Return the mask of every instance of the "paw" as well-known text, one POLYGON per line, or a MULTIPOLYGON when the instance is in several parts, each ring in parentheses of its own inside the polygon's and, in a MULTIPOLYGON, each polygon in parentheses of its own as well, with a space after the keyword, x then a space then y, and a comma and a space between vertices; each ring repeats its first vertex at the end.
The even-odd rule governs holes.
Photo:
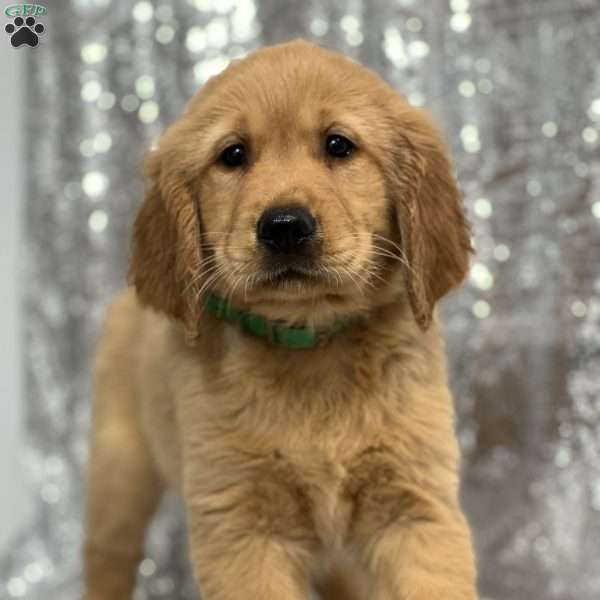
POLYGON ((17 16, 12 23, 7 24, 5 28, 6 33, 11 35, 10 41, 13 47, 18 47, 25 44, 34 47, 38 45, 39 41, 39 37, 45 30, 44 24, 36 23, 35 17, 29 16, 25 20, 21 17, 17 16))

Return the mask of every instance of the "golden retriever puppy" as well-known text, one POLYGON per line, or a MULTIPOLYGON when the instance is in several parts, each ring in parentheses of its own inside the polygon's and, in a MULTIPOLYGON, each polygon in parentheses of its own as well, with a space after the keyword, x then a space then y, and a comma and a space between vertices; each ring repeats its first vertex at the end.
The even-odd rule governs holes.
POLYGON ((147 158, 148 190, 134 226, 129 288, 113 303, 98 350, 87 506, 86 588, 87 600, 124 600, 131 597, 146 525, 166 484, 182 493, 187 513, 191 559, 203 600, 306 600, 315 588, 324 599, 413 600, 473 600, 477 598, 471 537, 457 497, 459 454, 453 427, 453 405, 447 382, 444 350, 434 312, 436 302, 463 279, 468 268, 469 232, 444 147, 431 121, 372 72, 339 55, 299 40, 262 50, 234 63, 205 85, 147 158))

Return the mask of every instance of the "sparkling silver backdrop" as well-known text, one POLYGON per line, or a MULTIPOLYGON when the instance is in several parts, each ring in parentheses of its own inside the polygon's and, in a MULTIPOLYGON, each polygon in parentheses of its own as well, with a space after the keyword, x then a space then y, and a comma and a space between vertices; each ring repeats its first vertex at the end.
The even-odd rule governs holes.
MULTIPOLYGON (((139 168, 143 151, 181 111, 188 96, 230 60, 260 46, 300 36, 340 50, 378 70, 415 104, 430 106, 448 134, 472 223, 477 251, 468 283, 444 305, 465 467, 464 500, 477 540, 483 598, 490 600, 597 600, 600 596, 600 6, 599 0, 209 0, 173 1, 54 0, 48 4, 43 44, 27 51, 27 173, 25 311, 27 405, 25 463, 37 509, 35 518, 0 558, 0 599, 73 600, 79 597, 82 479, 90 405, 90 357, 107 302, 124 283, 130 223, 142 196, 139 168)), ((141 566, 138 599, 194 598, 187 573, 180 508, 172 498, 153 527, 148 557, 141 566)))

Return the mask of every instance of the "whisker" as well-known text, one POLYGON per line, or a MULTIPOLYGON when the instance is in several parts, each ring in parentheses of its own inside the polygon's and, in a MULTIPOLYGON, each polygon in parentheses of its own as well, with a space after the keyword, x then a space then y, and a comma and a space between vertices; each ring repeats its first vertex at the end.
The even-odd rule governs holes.
POLYGON ((184 294, 191 288, 197 284, 203 277, 205 277, 216 269, 217 269, 222 265, 214 264, 207 269, 203 269, 190 280, 184 289, 184 294))
MULTIPOLYGON (((342 235, 329 238, 329 241, 336 241, 345 240, 349 242, 355 240, 361 241, 366 240, 373 242, 377 240, 392 248, 387 248, 382 245, 375 243, 371 244, 371 250, 376 255, 393 259, 398 261, 414 273, 414 270, 409 262, 404 249, 397 243, 390 239, 382 235, 370 232, 353 231, 342 235)), ((348 249, 339 252, 330 254, 330 257, 336 257, 348 253, 348 249)))
POLYGON ((416 274, 415 270, 409 263, 405 256, 399 256, 392 252, 382 248, 378 247, 374 247, 373 250, 374 255, 379 256, 390 258, 398 261, 411 271, 412 273, 416 274))
POLYGON ((334 274, 336 278, 337 288, 341 288, 343 284, 343 280, 337 268, 333 267, 329 267, 334 273, 334 274))
POLYGON ((345 266, 341 266, 342 271, 348 275, 348 276, 361 294, 362 295, 366 294, 365 293, 364 289, 360 286, 358 282, 355 278, 353 272, 350 270, 345 266))
POLYGON ((348 272, 352 272, 353 273, 366 285, 374 289, 376 289, 376 288, 375 284, 366 277, 365 276, 362 272, 356 269, 351 269, 347 267, 348 272))
POLYGON ((256 275, 256 273, 248 275, 247 275, 245 279, 244 292, 244 300, 246 303, 247 299, 248 288, 252 289, 256 275))
POLYGON ((206 290, 223 276, 227 272, 221 265, 220 268, 214 273, 209 277, 207 279, 203 284, 196 294, 196 301, 199 301, 202 295, 206 290))
POLYGON ((244 275, 239 275, 230 286, 225 295, 225 302, 227 302, 231 299, 232 299, 236 289, 237 289, 238 284, 244 279, 244 275))
MULTIPOLYGON (((372 263, 372 264, 371 268, 366 267, 365 272, 367 278, 371 278, 373 277, 375 278, 384 284, 388 283, 387 282, 377 271, 378 266, 376 263, 372 263)), ((373 261, 369 261, 370 264, 373 261)))
POLYGON ((400 255, 406 257, 405 250, 397 243, 390 239, 385 237, 378 234, 372 234, 374 238, 382 241, 390 245, 398 251, 400 255))

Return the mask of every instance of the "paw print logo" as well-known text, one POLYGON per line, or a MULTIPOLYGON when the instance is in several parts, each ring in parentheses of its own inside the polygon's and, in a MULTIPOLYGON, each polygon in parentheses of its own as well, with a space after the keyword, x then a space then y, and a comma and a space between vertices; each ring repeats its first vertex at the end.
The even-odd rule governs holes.
POLYGON ((17 16, 12 23, 7 24, 5 28, 6 33, 10 35, 10 39, 12 46, 16 48, 25 44, 34 47, 38 45, 39 41, 39 35, 44 33, 45 29, 44 25, 36 22, 35 18, 31 16, 27 17, 24 21, 23 17, 17 16))

